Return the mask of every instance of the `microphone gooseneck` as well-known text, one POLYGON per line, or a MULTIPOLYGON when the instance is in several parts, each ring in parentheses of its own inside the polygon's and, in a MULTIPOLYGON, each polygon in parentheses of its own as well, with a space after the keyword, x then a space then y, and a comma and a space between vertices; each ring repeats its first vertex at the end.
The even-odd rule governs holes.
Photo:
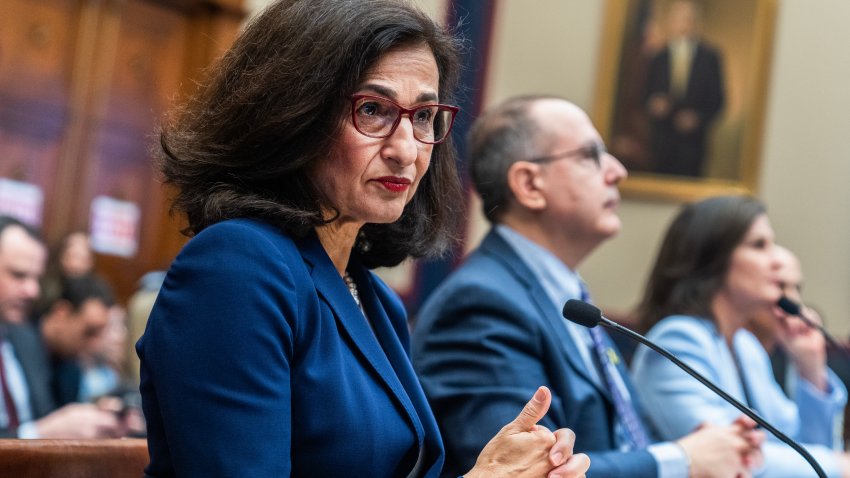
POLYGON ((651 341, 645 337, 602 316, 601 311, 594 306, 578 300, 570 299, 565 305, 563 309, 564 318, 583 326, 590 327, 601 325, 622 334, 647 346, 671 361, 701 383, 761 426, 797 452, 808 462, 820 478, 827 478, 826 474, 811 454, 800 445, 777 429, 751 409, 738 401, 680 360, 667 350, 651 341))

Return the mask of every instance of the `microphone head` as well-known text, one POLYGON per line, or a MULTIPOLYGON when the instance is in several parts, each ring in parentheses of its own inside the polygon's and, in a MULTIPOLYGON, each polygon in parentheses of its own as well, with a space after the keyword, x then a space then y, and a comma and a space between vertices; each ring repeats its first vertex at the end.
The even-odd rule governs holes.
POLYGON ((777 304, 785 313, 796 316, 800 315, 800 305, 788 298, 783 296, 778 300, 777 304))
POLYGON ((600 309, 592 305, 577 299, 570 299, 565 304, 562 311, 564 318, 580 325, 590 328, 596 327, 602 318, 602 314, 600 309))

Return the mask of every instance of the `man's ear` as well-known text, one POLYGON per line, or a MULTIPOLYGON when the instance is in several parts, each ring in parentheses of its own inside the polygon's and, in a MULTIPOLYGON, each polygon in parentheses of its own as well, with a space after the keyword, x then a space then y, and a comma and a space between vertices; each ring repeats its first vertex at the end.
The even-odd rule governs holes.
POLYGON ((507 175, 507 184, 513 194, 515 201, 521 206, 528 209, 537 211, 546 207, 547 202, 544 190, 545 180, 542 175, 541 165, 526 161, 517 161, 510 166, 507 175))

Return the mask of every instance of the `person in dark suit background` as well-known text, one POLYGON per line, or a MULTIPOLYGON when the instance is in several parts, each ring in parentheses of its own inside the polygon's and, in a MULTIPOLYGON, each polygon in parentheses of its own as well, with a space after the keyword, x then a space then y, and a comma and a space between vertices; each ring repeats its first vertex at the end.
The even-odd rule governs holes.
POLYGON ((563 320, 560 311, 567 298, 586 298, 586 288, 575 270, 596 247, 619 231, 621 224, 616 211, 619 202, 618 183, 626 177, 626 170, 615 157, 607 153, 599 134, 586 114, 573 104, 555 97, 519 97, 502 102, 474 122, 469 141, 472 178, 482 198, 484 213, 493 226, 477 250, 429 297, 418 315, 413 334, 413 362, 445 438, 448 475, 468 467, 475 451, 540 382, 552 388, 553 405, 541 424, 551 428, 568 427, 576 432, 575 449, 591 457, 590 477, 747 477, 749 460, 758 456, 759 433, 750 433, 754 423, 745 419, 726 426, 704 427, 675 443, 652 443, 622 359, 603 331, 599 338, 606 361, 601 361, 589 330, 563 320))
POLYGON ((0 436, 7 438, 27 435, 26 424, 47 414, 55 408, 49 385, 50 370, 37 333, 27 322, 27 316, 40 291, 39 280, 44 270, 47 253, 38 233, 29 226, 8 216, 0 216, 0 355, 0 385, 2 396, 0 402, 0 436), (23 424, 24 430, 18 431, 23 424))
POLYGON ((76 277, 66 277, 60 281, 58 295, 48 307, 46 311, 37 321, 42 340, 50 357, 52 369, 51 387, 57 404, 61 406, 69 403, 81 401, 81 389, 83 377, 83 369, 81 361, 84 355, 94 353, 99 345, 99 341, 109 321, 110 308, 115 302, 108 284, 91 273, 76 277))
POLYGON ((87 438, 121 436, 124 431, 117 416, 110 411, 100 409, 92 404, 73 403, 57 409, 50 386, 51 371, 47 356, 36 330, 26 319, 32 305, 40 292, 39 280, 44 270, 47 252, 38 232, 28 225, 8 216, 0 216, 0 355, 0 437, 15 438, 87 438))
POLYGON ((691 0, 676 0, 669 6, 668 19, 669 39, 667 45, 650 59, 647 71, 645 105, 651 124, 650 148, 654 165, 651 171, 663 174, 697 177, 703 177, 709 128, 723 107, 725 98, 721 55, 717 50, 698 37, 699 6, 691 0))
MULTIPOLYGON (((151 461, 145 472, 149 477, 437 477, 445 455, 438 427, 410 363, 406 316, 400 299, 369 269, 400 264, 407 257, 437 256, 451 245, 457 211, 462 202, 450 132, 457 108, 450 105, 459 67, 457 40, 411 3, 394 0, 286 0, 274 2, 249 23, 196 94, 161 131, 158 160, 166 181, 177 188, 173 209, 187 215, 190 240, 170 267, 137 348, 141 363, 141 387, 151 461)), ((549 407, 551 393, 544 386, 531 391, 505 426, 474 453, 480 458, 466 470, 466 477, 581 477, 589 464, 586 455, 572 455, 572 433, 567 430, 550 431, 535 425, 549 407)))

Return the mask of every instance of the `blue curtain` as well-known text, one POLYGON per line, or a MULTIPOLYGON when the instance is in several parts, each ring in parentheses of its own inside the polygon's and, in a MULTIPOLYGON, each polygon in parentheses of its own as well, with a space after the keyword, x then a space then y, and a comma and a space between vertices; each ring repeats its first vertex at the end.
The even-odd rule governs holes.
MULTIPOLYGON (((449 0, 446 25, 464 40, 461 77, 457 98, 461 111, 458 115, 452 132, 459 158, 458 168, 466 191, 470 190, 466 158, 466 137, 469 127, 482 108, 485 78, 496 1, 468 0, 449 0)), ((439 283, 454 269, 463 254, 460 248, 446 258, 438 260, 420 261, 416 264, 413 290, 403 297, 411 318, 415 319, 415 315, 419 307, 439 283)))

